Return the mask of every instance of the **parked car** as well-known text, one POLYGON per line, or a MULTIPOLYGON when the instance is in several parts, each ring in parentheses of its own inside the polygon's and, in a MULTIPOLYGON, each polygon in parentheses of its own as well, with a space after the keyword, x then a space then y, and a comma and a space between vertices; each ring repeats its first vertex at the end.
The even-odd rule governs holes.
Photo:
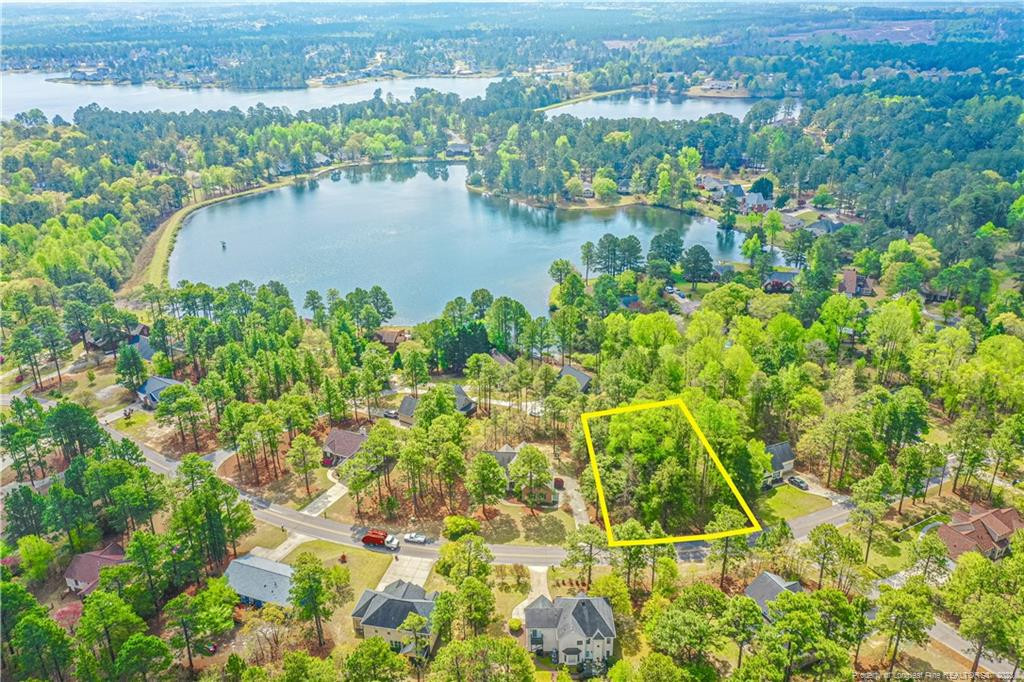
POLYGON ((363 537, 361 541, 364 545, 377 546, 393 551, 399 550, 399 542, 398 538, 380 529, 370 529, 363 537))
POLYGON ((787 482, 801 490, 805 491, 809 490, 809 485, 802 479, 798 477, 794 476, 787 477, 787 482))
POLYGON ((417 544, 426 544, 428 539, 424 534, 417 532, 412 532, 404 535, 404 540, 407 542, 417 544))
POLYGON ((543 416, 543 410, 542 406, 536 405, 531 407, 528 414, 532 417, 538 418, 543 416))
POLYGON ((400 416, 397 410, 389 409, 383 411, 383 417, 391 419, 396 419, 400 416))
POLYGON ((670 293, 676 293, 676 289, 675 287, 670 285, 665 287, 665 292, 670 293))
POLYGON ((218 649, 218 644, 210 642, 199 643, 199 645, 197 648, 201 654, 211 656, 216 653, 218 649))

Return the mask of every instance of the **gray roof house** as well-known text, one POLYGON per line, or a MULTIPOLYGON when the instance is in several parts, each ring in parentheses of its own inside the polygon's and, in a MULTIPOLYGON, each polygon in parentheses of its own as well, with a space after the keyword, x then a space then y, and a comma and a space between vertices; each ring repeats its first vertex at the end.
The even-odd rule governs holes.
POLYGON ((745 595, 754 600, 760 608, 765 619, 770 621, 769 606, 782 592, 788 591, 798 593, 804 590, 798 581, 786 581, 780 575, 765 571, 756 577, 744 591, 745 595))
POLYGON ((766 199, 760 192, 749 192, 742 198, 742 206, 745 213, 756 212, 763 212, 768 210, 771 206, 771 202, 766 199))
POLYGON ((581 593, 575 597, 558 597, 553 601, 542 595, 526 606, 524 612, 530 650, 549 655, 555 664, 580 665, 585 673, 602 672, 613 652, 616 632, 612 611, 607 599, 591 597, 581 593))
MULTIPOLYGON (((509 492, 524 498, 528 495, 534 496, 541 504, 549 506, 558 504, 558 494, 553 487, 553 479, 550 479, 543 484, 539 484, 531 490, 516 490, 509 480, 509 492)), ((503 468, 507 477, 510 468, 520 451, 528 444, 524 441, 513 447, 506 442, 500 449, 493 451, 488 451, 503 468)))
POLYGON ((283 606, 290 605, 289 594, 291 588, 293 568, 289 565, 251 554, 247 554, 232 561, 225 572, 228 583, 238 594, 243 604, 260 607, 267 603, 271 603, 283 606))
POLYGON ((766 446, 766 451, 771 457, 771 464, 770 471, 765 473, 763 483, 768 484, 779 482, 787 472, 792 471, 794 466, 795 455, 789 442, 787 441, 766 446))
MULTIPOLYGON (((470 399, 461 385, 455 384, 453 388, 456 410, 466 416, 471 416, 476 412, 477 405, 474 401, 470 399)), ((414 413, 420 399, 412 396, 405 396, 402 401, 398 410, 400 422, 407 425, 412 425, 414 422, 414 413)))
POLYGON ((367 437, 366 433, 350 431, 336 428, 332 428, 329 432, 323 446, 324 457, 323 461, 325 466, 336 466, 353 457, 359 450, 367 437))
POLYGON ((142 403, 144 407, 151 409, 155 408, 159 401, 160 394, 165 390, 171 386, 181 384, 181 382, 171 378, 156 376, 150 376, 137 390, 137 397, 142 403))
MULTIPOLYGON (((421 586, 398 579, 381 590, 365 590, 359 599, 351 615, 356 634, 362 637, 380 637, 386 640, 396 652, 408 654, 413 652, 413 645, 409 640, 409 632, 398 629, 411 613, 416 613, 429 620, 437 596, 436 592, 427 593, 421 586)), ((437 637, 430 633, 428 624, 420 631, 426 637, 428 651, 433 648, 437 637)))
POLYGON ((592 379, 590 375, 570 365, 563 365, 558 376, 561 378, 567 376, 574 378, 579 384, 581 392, 585 393, 589 390, 592 379))

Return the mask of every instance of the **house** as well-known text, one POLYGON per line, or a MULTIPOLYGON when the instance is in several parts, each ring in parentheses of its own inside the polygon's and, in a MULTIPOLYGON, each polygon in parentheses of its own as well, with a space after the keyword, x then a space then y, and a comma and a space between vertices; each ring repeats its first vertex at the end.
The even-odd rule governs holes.
POLYGON ((323 466, 332 467, 337 466, 351 458, 357 453, 367 438, 365 431, 355 432, 336 428, 332 428, 329 432, 323 446, 323 466))
POLYGON ((68 588, 80 596, 88 595, 97 587, 101 568, 126 563, 123 547, 117 543, 111 543, 102 549, 74 556, 64 574, 65 581, 68 588))
POLYGON ((466 143, 453 143, 448 144, 446 148, 446 156, 451 157, 469 157, 471 154, 471 145, 466 143))
POLYGON ((711 277, 712 282, 728 281, 735 272, 735 267, 733 264, 725 263, 720 263, 713 266, 713 271, 711 277))
POLYGON ((721 190, 721 195, 720 199, 724 200, 726 196, 732 196, 741 201, 746 194, 741 185, 733 183, 723 183, 721 190))
POLYGON ((595 194, 594 192, 592 183, 589 181, 584 181, 582 184, 582 196, 585 198, 594 198, 595 194))
POLYGON ((796 278, 799 273, 796 271, 776 271, 769 274, 763 283, 763 290, 767 293, 791 293, 794 289, 794 283, 796 278))
POLYGON ((712 176, 704 174, 696 175, 696 186, 700 189, 711 192, 721 191, 723 184, 721 180, 712 176))
POLYGON ((251 554, 247 554, 231 561, 224 574, 230 586, 239 595, 241 603, 259 608, 268 603, 284 606, 290 605, 289 593, 291 589, 293 570, 289 565, 251 554))
POLYGON ((815 235, 820 236, 827 234, 831 234, 837 231, 843 227, 843 223, 832 220, 822 215, 820 215, 818 220, 808 225, 807 229, 815 235))
POLYGON ((936 534, 946 545, 951 559, 955 560, 965 552, 976 551, 994 560, 1006 554, 1009 548, 1009 541, 1014 532, 1024 528, 1024 520, 1019 512, 1013 508, 991 509, 973 503, 969 512, 958 511, 954 512, 950 522, 939 526, 936 530, 936 534))
POLYGON ((119 335, 109 338, 97 338, 92 331, 86 331, 83 338, 84 350, 94 352, 114 353, 120 345, 131 345, 139 342, 142 336, 148 337, 150 331, 148 325, 138 323, 129 329, 123 330, 119 335))
MULTIPOLYGON (((524 499, 531 498, 537 499, 540 506, 553 506, 558 504, 558 493, 554 490, 553 479, 529 489, 524 486, 522 490, 515 490, 511 482, 509 482, 509 492, 524 499)), ((511 466, 526 443, 522 442, 517 446, 513 447, 507 443, 497 450, 488 452, 497 460, 504 470, 507 478, 511 466)))
POLYGON ((546 596, 540 596, 525 607, 525 626, 528 632, 528 646, 531 651, 550 656, 552 662, 558 665, 580 665, 585 673, 602 672, 613 652, 616 633, 611 607, 605 598, 589 597, 581 593, 575 597, 557 597, 553 602, 546 596))
POLYGON ((771 202, 767 199, 759 192, 751 192, 742 197, 741 206, 744 213, 763 213, 767 211, 771 208, 771 202))
MULTIPOLYGON (((421 586, 401 580, 389 584, 381 590, 364 590, 351 614, 353 627, 357 636, 366 638, 379 637, 387 641, 395 652, 406 654, 414 653, 410 632, 399 629, 409 614, 416 613, 429 620, 437 596, 436 592, 427 593, 421 586)), ((426 643, 426 652, 431 651, 436 643, 437 638, 427 625, 420 631, 426 643)))
POLYGON ((155 352, 156 352, 150 343, 149 336, 147 335, 140 335, 137 341, 131 344, 139 353, 140 357, 144 360, 151 361, 155 352))
POLYGON ((570 365, 563 365, 559 373, 559 379, 566 376, 569 376, 573 378, 578 382, 582 393, 587 393, 591 387, 592 378, 590 375, 570 365))
MULTIPOLYGON (((454 394, 456 410, 467 417, 472 416, 476 411, 477 405, 474 401, 470 399, 461 385, 456 384, 452 386, 454 394)), ((398 410, 400 423, 411 426, 415 421, 414 413, 420 399, 412 396, 405 396, 402 401, 398 410)))
POLYGON ((803 588, 798 581, 786 581, 780 576, 770 572, 764 571, 755 578, 744 590, 745 595, 755 601, 760 608, 763 616, 766 620, 771 621, 769 610, 770 604, 781 594, 786 591, 797 593, 802 592, 803 588))
POLYGON ((395 352, 401 343, 410 339, 409 334, 407 330, 403 329, 380 329, 374 334, 375 338, 391 352, 395 352))
POLYGON ((177 385, 183 383, 172 378, 157 376, 150 376, 137 390, 137 397, 145 409, 155 409, 159 401, 160 394, 170 386, 177 385))
POLYGON ((771 466, 770 471, 765 474, 763 478, 763 484, 769 485, 779 483, 787 473, 792 471, 794 467, 795 455, 789 442, 786 441, 767 446, 765 450, 771 457, 771 466))
POLYGON ((493 348, 490 352, 491 356, 499 366, 505 366, 513 364, 513 360, 503 353, 493 348))
POLYGON ((842 278, 838 286, 838 293, 845 293, 848 297, 866 296, 871 296, 875 293, 867 277, 859 274, 855 268, 846 267, 842 269, 842 278))

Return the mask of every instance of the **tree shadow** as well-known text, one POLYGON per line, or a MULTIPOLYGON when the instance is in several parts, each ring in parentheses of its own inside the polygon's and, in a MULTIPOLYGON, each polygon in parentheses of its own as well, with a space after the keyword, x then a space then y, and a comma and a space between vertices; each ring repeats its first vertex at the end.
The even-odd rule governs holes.
POLYGON ((531 514, 523 517, 521 521, 524 538, 529 541, 544 545, 562 545, 567 537, 566 527, 555 512, 543 512, 535 515, 531 514))

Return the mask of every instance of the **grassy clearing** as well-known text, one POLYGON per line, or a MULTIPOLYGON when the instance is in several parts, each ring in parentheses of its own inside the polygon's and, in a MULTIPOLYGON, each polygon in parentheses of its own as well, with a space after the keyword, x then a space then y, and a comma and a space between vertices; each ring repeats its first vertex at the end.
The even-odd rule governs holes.
MULTIPOLYGON (((550 545, 560 546, 575 526, 573 517, 560 509, 554 510, 538 510, 534 512, 523 506, 501 503, 497 506, 498 514, 481 523, 481 534, 489 543, 498 544, 550 545)), ((489 513, 493 514, 493 508, 489 513)))
POLYGON ((129 417, 123 417, 115 421, 111 424, 115 429, 132 437, 132 439, 146 441, 150 428, 155 424, 153 412, 137 410, 129 417))
POLYGON ((255 531, 244 538, 238 547, 238 554, 240 555, 251 551, 253 547, 262 547, 268 549, 272 549, 277 547, 286 539, 288 534, 278 526, 261 521, 255 521, 255 531))
MULTIPOLYGON (((911 550, 915 533, 905 533, 897 539, 890 535, 888 527, 882 526, 876 529, 873 535, 871 549, 866 568, 876 575, 871 577, 888 577, 908 567, 911 560, 911 550)), ((851 537, 860 545, 862 556, 866 543, 866 537, 851 525, 847 524, 839 528, 839 532, 844 536, 851 537)))
POLYGON ((755 506, 757 515, 765 524, 772 525, 782 521, 805 515, 831 506, 831 501, 824 497, 802 491, 791 485, 785 484, 776 487, 759 498, 755 506))

